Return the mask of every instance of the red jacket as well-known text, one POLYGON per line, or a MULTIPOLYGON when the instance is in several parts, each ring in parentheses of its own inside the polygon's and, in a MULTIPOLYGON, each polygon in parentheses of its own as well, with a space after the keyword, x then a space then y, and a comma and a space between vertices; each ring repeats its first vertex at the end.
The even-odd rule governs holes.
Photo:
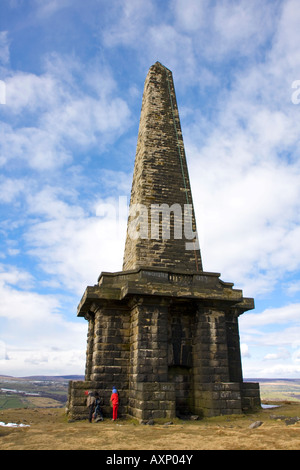
POLYGON ((111 396, 111 400, 113 405, 118 405, 119 403, 119 398, 118 393, 113 393, 111 396))

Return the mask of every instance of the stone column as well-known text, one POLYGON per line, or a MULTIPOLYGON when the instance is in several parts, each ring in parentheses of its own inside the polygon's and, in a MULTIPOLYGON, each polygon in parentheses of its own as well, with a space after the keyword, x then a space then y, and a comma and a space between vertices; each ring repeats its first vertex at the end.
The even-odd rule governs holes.
POLYGON ((95 322, 94 313, 90 312, 89 313, 85 315, 85 318, 88 322, 87 346, 86 357, 85 378, 86 382, 87 381, 91 380, 92 366, 93 349, 94 343, 94 328, 95 322))
POLYGON ((96 311, 95 316, 93 350, 92 363, 91 380, 97 383, 97 389, 104 399, 106 412, 110 412, 110 397, 113 385, 118 388, 121 406, 120 413, 127 413, 129 351, 129 334, 130 330, 129 315, 128 309, 124 306, 107 302, 102 304, 96 311))
POLYGON ((192 344, 194 321, 194 309, 192 304, 190 305, 185 302, 179 302, 172 305, 169 312, 168 351, 168 364, 169 380, 174 383, 176 396, 176 411, 177 415, 187 415, 193 412, 194 405, 193 376, 193 357, 192 344))
POLYGON ((195 324, 193 342, 193 361, 194 383, 194 393, 195 413, 201 415, 201 414, 208 415, 220 414, 220 387, 218 386, 216 390, 214 384, 218 384, 229 381, 228 354, 226 340, 226 327, 225 314, 223 311, 212 308, 206 308, 200 307, 196 313, 195 318, 195 324))
POLYGON ((131 345, 130 358, 130 379, 129 402, 129 414, 143 420, 153 418, 165 417, 170 418, 175 416, 175 390, 174 385, 168 382, 168 362, 167 358, 168 350, 168 301, 160 298, 137 297, 131 300, 131 330, 130 341, 131 345))
POLYGON ((226 327, 227 345, 228 351, 229 373, 229 378, 231 382, 236 382, 243 383, 242 370, 242 366, 240 348, 240 341, 238 323, 238 313, 237 309, 231 309, 226 316, 226 327))
POLYGON ((193 361, 195 378, 195 383, 204 383, 225 382, 229 381, 228 354, 226 343, 226 326, 225 313, 219 310, 210 308, 201 308, 196 312, 195 319, 195 324, 193 344, 194 357, 193 361))

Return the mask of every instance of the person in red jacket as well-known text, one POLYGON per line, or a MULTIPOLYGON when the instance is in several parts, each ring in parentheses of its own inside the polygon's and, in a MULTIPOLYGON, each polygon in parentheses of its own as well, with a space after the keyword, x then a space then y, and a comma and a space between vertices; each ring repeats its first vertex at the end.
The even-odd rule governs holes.
POLYGON ((116 388, 114 386, 113 388, 111 397, 110 401, 111 400, 113 408, 113 420, 114 422, 117 418, 118 409, 119 403, 119 396, 116 388))

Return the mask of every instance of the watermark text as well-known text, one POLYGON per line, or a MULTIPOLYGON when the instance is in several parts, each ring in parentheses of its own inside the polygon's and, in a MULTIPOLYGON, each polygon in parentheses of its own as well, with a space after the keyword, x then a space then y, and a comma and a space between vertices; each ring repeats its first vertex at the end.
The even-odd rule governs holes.
POLYGON ((296 105, 300 103, 300 80, 296 80, 292 82, 291 88, 295 89, 296 90, 292 93, 291 98, 292 103, 296 105))
POLYGON ((105 202, 98 204, 96 214, 114 222, 113 227, 120 228, 126 220, 127 224, 127 234, 131 240, 143 239, 154 240, 185 240, 185 250, 199 250, 199 243, 193 213, 193 206, 190 204, 183 204, 175 203, 170 205, 165 203, 145 205, 138 203, 131 203, 128 209, 126 196, 120 196, 117 204, 110 202, 105 202))

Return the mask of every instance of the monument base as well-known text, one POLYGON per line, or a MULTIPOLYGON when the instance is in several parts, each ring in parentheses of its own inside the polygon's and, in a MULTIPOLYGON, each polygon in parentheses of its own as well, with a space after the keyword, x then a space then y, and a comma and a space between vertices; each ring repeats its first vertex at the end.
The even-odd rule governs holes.
POLYGON ((87 417, 84 392, 88 390, 97 391, 104 400, 104 415, 111 415, 110 398, 112 387, 117 387, 120 397, 119 414, 131 416, 140 420, 159 418, 171 419, 178 415, 195 414, 201 416, 214 416, 224 414, 234 414, 253 409, 260 405, 258 384, 243 383, 238 328, 238 315, 254 307, 253 299, 243 298, 242 291, 233 289, 233 284, 221 281, 217 273, 186 273, 152 268, 141 268, 137 270, 117 273, 103 273, 95 286, 87 288, 78 308, 78 316, 84 316, 89 322, 85 382, 70 381, 68 411, 73 420, 87 417))
MULTIPOLYGON (((131 398, 128 399, 128 391, 120 390, 120 404, 117 416, 135 418, 141 421, 160 418, 170 420, 176 417, 184 418, 190 415, 196 415, 200 417, 210 417, 224 415, 240 414, 255 411, 261 408, 259 383, 225 383, 203 384, 201 388, 195 392, 195 401, 186 412, 176 408, 176 392, 174 383, 140 383, 131 394, 131 398)), ((101 388, 101 384, 91 381, 71 381, 69 385, 67 412, 70 419, 79 420, 88 419, 88 410, 86 404, 86 391, 98 392, 104 400, 103 412, 105 417, 112 418, 112 409, 109 403, 111 391, 101 388)))

